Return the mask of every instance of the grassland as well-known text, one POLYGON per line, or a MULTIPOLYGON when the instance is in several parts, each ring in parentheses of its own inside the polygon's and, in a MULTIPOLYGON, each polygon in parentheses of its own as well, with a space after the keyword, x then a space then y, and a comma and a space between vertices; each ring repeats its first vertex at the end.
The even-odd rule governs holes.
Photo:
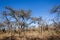
POLYGON ((48 30, 50 31, 47 30, 43 31, 42 29, 42 33, 41 31, 40 33, 38 29, 33 29, 35 30, 31 29, 29 31, 25 31, 20 33, 20 37, 18 32, 12 32, 12 36, 11 33, 10 31, 10 33, 8 32, 4 33, 6 32, 0 32, 0 40, 60 40, 60 30, 55 31, 57 30, 48 30))

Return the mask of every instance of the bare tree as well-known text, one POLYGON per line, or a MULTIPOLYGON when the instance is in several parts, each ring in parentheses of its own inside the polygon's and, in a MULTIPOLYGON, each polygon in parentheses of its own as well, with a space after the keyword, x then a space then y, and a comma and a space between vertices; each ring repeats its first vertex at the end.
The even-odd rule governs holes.
POLYGON ((57 5, 55 6, 51 9, 51 13, 56 13, 57 14, 55 18, 53 20, 55 26, 58 27, 56 26, 60 27, 60 26, 57 25, 60 25, 59 22, 60 24, 60 5, 57 5))
MULTIPOLYGON (((40 29, 40 27, 41 27, 41 34, 42 34, 42 26, 40 26, 42 21, 42 17, 32 17, 31 19, 32 19, 33 23, 37 23, 39 28, 40 29)), ((39 31, 40 31, 40 30, 39 31)))
POLYGON ((17 25, 20 30, 19 31, 19 36, 21 31, 22 32, 25 28, 29 27, 28 26, 28 23, 27 22, 30 18, 31 14, 31 10, 26 11, 28 10, 15 10, 9 7, 7 7, 5 8, 9 10, 9 14, 8 15, 16 19, 16 21, 17 25))
POLYGON ((57 14, 56 19, 59 23, 60 17, 60 5, 57 5, 55 6, 51 9, 51 13, 56 13, 57 14))

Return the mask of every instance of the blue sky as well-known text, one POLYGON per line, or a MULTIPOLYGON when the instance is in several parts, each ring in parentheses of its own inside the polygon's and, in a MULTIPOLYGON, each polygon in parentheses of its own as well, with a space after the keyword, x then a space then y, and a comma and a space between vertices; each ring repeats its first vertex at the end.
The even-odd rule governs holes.
POLYGON ((54 6, 60 4, 60 0, 0 0, 0 12, 6 9, 4 9, 5 6, 9 6, 15 9, 26 9, 24 10, 29 9, 33 10, 32 11, 32 16, 37 16, 35 17, 42 16, 44 18, 48 18, 46 17, 51 18, 53 16, 50 16, 49 12, 50 14, 50 9, 54 6))

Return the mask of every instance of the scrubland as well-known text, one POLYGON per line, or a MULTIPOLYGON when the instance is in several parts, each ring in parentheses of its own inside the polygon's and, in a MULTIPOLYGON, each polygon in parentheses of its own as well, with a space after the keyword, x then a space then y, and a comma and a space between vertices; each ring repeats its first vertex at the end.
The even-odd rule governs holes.
POLYGON ((36 29, 32 29, 26 30, 20 33, 20 36, 18 31, 12 32, 6 32, 8 31, 4 32, 0 32, 0 40, 60 40, 60 30, 42 30, 42 32, 39 32, 41 31, 37 29, 39 28, 34 28, 36 29))

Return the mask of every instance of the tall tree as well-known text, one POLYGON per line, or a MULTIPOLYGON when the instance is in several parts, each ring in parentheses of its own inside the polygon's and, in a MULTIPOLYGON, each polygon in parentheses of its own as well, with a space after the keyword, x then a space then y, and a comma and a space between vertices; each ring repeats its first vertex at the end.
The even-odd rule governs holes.
MULTIPOLYGON (((56 13, 57 14, 55 18, 53 20, 55 26, 57 26, 60 25, 60 5, 58 5, 54 6, 51 10, 51 13, 56 13)), ((59 26, 59 27, 60 27, 60 26, 59 26)))

